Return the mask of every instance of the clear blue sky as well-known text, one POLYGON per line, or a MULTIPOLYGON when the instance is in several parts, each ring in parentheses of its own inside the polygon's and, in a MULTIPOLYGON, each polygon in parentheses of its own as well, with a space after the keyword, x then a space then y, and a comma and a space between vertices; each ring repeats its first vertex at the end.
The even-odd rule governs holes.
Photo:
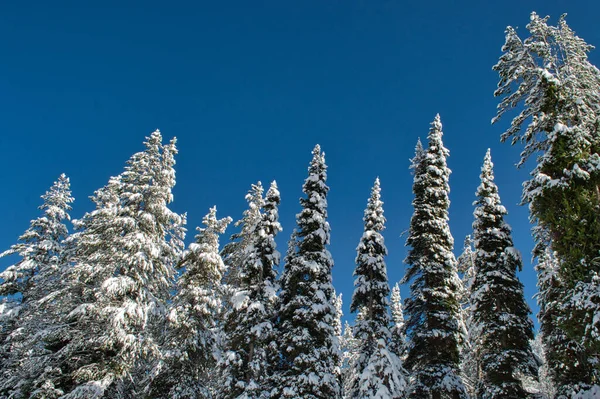
MULTIPOLYGON (((278 242, 283 253, 300 208, 298 200, 313 146, 320 142, 327 155, 330 188, 329 204, 335 288, 344 293, 346 314, 351 299, 355 249, 362 232, 362 216, 373 180, 379 175, 388 223, 385 235, 390 254, 387 261, 392 284, 404 274, 405 238, 399 236, 407 229, 412 211, 411 177, 408 168, 418 136, 424 140, 435 113, 441 113, 451 170, 451 227, 458 253, 472 222, 472 204, 485 149, 491 146, 501 198, 509 211, 508 222, 513 226, 516 245, 524 254, 525 266, 522 275, 528 299, 535 293, 535 276, 530 260, 531 242, 526 208, 518 206, 522 182, 528 173, 514 169, 520 149, 499 143, 499 136, 509 119, 498 126, 490 126, 497 102, 492 96, 498 77, 491 69, 499 57, 506 25, 517 26, 523 34, 531 11, 551 16, 554 23, 566 11, 570 26, 589 43, 600 45, 597 16, 600 12, 600 2, 594 0, 572 1, 437 1, 427 2, 334 0, 278 1, 138 1, 4 1, 0 6, 0 120, 2 124, 0 167, 2 179, 0 249, 7 249, 28 226, 29 220, 38 216, 39 197, 63 171, 70 177, 76 202, 71 216, 78 218, 93 207, 87 197, 121 171, 129 156, 142 149, 143 138, 158 127, 166 139, 177 136, 179 145, 174 210, 189 213, 189 242, 207 209, 216 203, 220 215, 239 218, 246 205, 244 195, 252 182, 277 180, 282 194, 280 213, 284 230, 278 242)), ((593 63, 600 65, 598 50, 590 55, 593 63)), ((0 270, 9 264, 1 260, 0 270)))

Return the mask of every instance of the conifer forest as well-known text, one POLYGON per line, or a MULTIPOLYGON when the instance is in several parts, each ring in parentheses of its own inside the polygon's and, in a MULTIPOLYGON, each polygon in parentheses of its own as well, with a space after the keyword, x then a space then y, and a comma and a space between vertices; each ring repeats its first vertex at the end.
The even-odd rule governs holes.
POLYGON ((0 398, 11 399, 131 399, 371 399, 583 399, 600 398, 600 71, 587 59, 592 46, 575 34, 563 16, 553 22, 532 12, 526 28, 506 28, 504 46, 493 69, 498 76, 496 118, 512 121, 500 140, 521 150, 520 164, 531 172, 522 186, 522 202, 527 207, 532 228, 539 314, 530 311, 518 273, 523 268, 495 179, 492 151, 481 155, 480 183, 473 195, 472 233, 458 249, 449 227, 449 191, 452 186, 442 117, 433 111, 431 125, 422 127, 424 140, 415 142, 414 156, 403 173, 412 173, 412 216, 402 243, 389 245, 391 251, 406 251, 404 276, 399 282, 387 279, 384 202, 386 181, 375 179, 369 196, 365 192, 364 228, 356 247, 353 296, 348 299, 353 318, 342 322, 342 297, 333 286, 328 215, 328 167, 324 149, 318 143, 306 158, 307 170, 294 226, 284 226, 288 248, 278 248, 275 240, 284 230, 278 218, 281 195, 276 181, 251 184, 246 196, 247 208, 237 220, 218 211, 219 205, 205 209, 201 227, 187 226, 186 215, 172 210, 177 159, 194 155, 157 130, 149 134, 119 172, 93 193, 89 211, 82 215, 71 215, 73 199, 69 177, 62 173, 41 197, 38 215, 0 256, 11 262, 0 274, 0 398), (402 298, 401 285, 411 294, 402 298))

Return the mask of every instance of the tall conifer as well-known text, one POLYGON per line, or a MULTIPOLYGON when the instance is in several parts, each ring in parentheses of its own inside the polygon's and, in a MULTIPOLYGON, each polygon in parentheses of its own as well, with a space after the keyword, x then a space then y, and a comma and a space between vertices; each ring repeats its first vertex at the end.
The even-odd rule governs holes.
POLYGON ((152 372, 149 391, 150 397, 163 399, 212 398, 214 393, 214 371, 220 351, 217 322, 221 306, 222 287, 221 281, 225 268, 219 252, 219 237, 225 230, 231 221, 229 217, 216 219, 216 207, 213 207, 203 219, 204 228, 199 227, 194 243, 190 244, 178 266, 183 272, 177 282, 177 290, 169 309, 165 337, 161 353, 152 372))
POLYGON ((281 198, 275 181, 273 182, 266 195, 260 216, 251 235, 251 244, 244 250, 245 256, 238 273, 239 285, 234 289, 231 308, 225 320, 226 349, 221 366, 226 378, 221 397, 255 399, 269 397, 271 389, 271 376, 273 369, 272 361, 276 349, 274 345, 275 337, 274 325, 277 300, 276 268, 279 264, 280 254, 276 248, 275 237, 281 229, 278 219, 278 206, 281 198))
POLYGON ((475 254, 473 250, 473 241, 470 235, 466 236, 464 244, 463 251, 457 260, 458 264, 458 271, 462 274, 461 311, 461 322, 463 330, 463 341, 461 347, 461 374, 467 391, 471 397, 475 397, 477 385, 479 378, 479 366, 477 358, 475 354, 475 345, 477 341, 477 331, 474 327, 471 304, 471 297, 472 287, 475 276, 475 254))
POLYGON ((530 310, 524 299, 523 286, 515 274, 522 268, 521 256, 513 246, 510 227, 504 220, 507 211, 501 203, 494 177, 490 152, 488 149, 481 171, 481 183, 477 190, 477 195, 473 233, 475 249, 475 276, 471 289, 471 308, 472 318, 477 335, 475 350, 481 372, 481 379, 478 383, 477 396, 481 398, 522 398, 528 396, 522 385, 522 376, 537 376, 537 364, 530 345, 533 335, 533 324, 529 317, 530 310))
POLYGON ((73 326, 73 334, 59 354, 69 369, 70 381, 65 382, 69 391, 65 398, 127 397, 131 395, 139 395, 154 359, 160 355, 160 343, 166 317, 166 303, 169 298, 175 275, 175 265, 180 260, 182 237, 174 237, 184 232, 184 218, 171 210, 168 205, 173 199, 171 191, 175 183, 174 169, 175 141, 164 145, 159 131, 155 131, 146 139, 144 151, 134 154, 128 162, 124 172, 110 180, 107 186, 97 191, 94 199, 97 209, 85 215, 76 225, 81 229, 76 238, 75 265, 72 270, 69 297, 75 307, 66 320, 73 326))
POLYGON ((405 364, 412 373, 412 382, 409 391, 409 398, 466 398, 467 394, 460 375, 459 364, 459 323, 460 315, 459 292, 461 283, 457 274, 456 260, 452 252, 453 239, 448 226, 449 190, 448 182, 450 171, 445 162, 449 153, 442 143, 442 125, 438 114, 431 125, 428 137, 428 148, 424 152, 418 144, 412 167, 414 171, 413 200, 414 212, 411 221, 407 245, 411 248, 405 261, 408 266, 403 282, 411 282, 411 295, 405 302, 406 329, 408 337, 408 352, 405 364))
POLYGON ((390 300, 391 318, 392 326, 390 330, 392 335, 391 349, 396 355, 402 359, 404 359, 406 350, 406 343, 405 324, 404 315, 400 290, 400 286, 396 283, 392 289, 390 300))
POLYGON ((508 26, 502 55, 494 68, 501 76, 495 96, 502 97, 495 121, 512 109, 519 108, 519 113, 502 137, 503 141, 510 140, 512 144, 524 143, 520 166, 534 155, 536 163, 530 178, 524 185, 523 202, 529 205, 531 223, 535 223, 536 256, 540 256, 546 246, 559 266, 545 295, 553 300, 545 301, 540 315, 542 319, 550 317, 555 332, 543 335, 550 365, 554 368, 558 394, 569 395, 573 392, 600 390, 600 386, 592 387, 600 378, 600 265, 597 258, 600 251, 600 129, 600 72, 588 59, 587 53, 593 48, 576 35, 568 25, 563 14, 556 26, 547 25, 548 17, 543 18, 532 12, 527 28, 530 35, 525 40, 521 39, 514 28, 508 26), (547 341, 559 338, 561 343, 547 341))
POLYGON ((0 375, 0 396, 4 394, 15 397, 24 396, 42 396, 51 398, 62 393, 54 385, 61 372, 51 365, 49 354, 53 352, 57 334, 60 329, 55 326, 61 308, 60 299, 61 291, 64 287, 64 278, 68 272, 69 252, 67 241, 68 229, 65 223, 70 220, 69 213, 72 201, 69 179, 63 173, 47 192, 42 196, 43 204, 38 208, 43 211, 43 215, 31 221, 30 227, 19 238, 20 242, 14 245, 0 256, 18 255, 21 259, 1 273, 0 295, 5 295, 16 300, 6 305, 9 310, 0 330, 0 358, 2 371, 0 375))
POLYGON ((357 321, 354 330, 354 336, 358 343, 358 358, 352 365, 354 379, 351 384, 350 391, 345 394, 347 398, 365 399, 369 398, 390 399, 403 397, 406 386, 405 376, 399 357, 391 350, 392 340, 390 329, 389 303, 388 298, 390 292, 385 261, 387 250, 381 233, 384 229, 385 220, 380 192, 380 181, 376 178, 364 215, 364 231, 357 249, 356 267, 354 272, 355 280, 355 287, 351 305, 352 312, 362 311, 363 317, 357 321))
POLYGON ((277 378, 278 386, 274 396, 278 398, 329 399, 340 399, 340 389, 338 376, 336 372, 339 362, 337 339, 334 328, 336 313, 333 302, 334 290, 332 284, 332 274, 333 260, 327 248, 330 238, 330 227, 327 221, 327 195, 329 188, 326 184, 327 174, 324 154, 318 144, 313 151, 313 156, 303 188, 306 197, 299 199, 303 209, 297 216, 297 232, 292 236, 295 243, 295 250, 288 251, 287 262, 281 278, 282 291, 280 297, 278 338, 281 355, 277 378))

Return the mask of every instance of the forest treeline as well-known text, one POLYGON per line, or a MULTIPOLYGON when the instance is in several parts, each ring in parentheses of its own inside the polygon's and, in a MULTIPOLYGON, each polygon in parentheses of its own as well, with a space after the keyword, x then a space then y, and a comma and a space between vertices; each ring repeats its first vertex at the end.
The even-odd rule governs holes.
POLYGON ((385 219, 379 178, 375 181, 364 212, 364 230, 357 248, 354 291, 349 308, 356 314, 354 325, 341 323, 342 299, 332 285, 333 260, 328 250, 330 229, 327 219, 327 164, 319 144, 312 153, 295 226, 283 258, 274 241, 281 228, 278 213, 280 195, 276 182, 252 185, 246 196, 248 205, 230 238, 221 246, 222 237, 232 218, 217 216, 216 207, 209 209, 191 244, 185 246, 186 216, 170 209, 175 181, 176 139, 165 143, 159 130, 147 137, 142 151, 130 157, 122 173, 111 179, 91 197, 96 208, 73 221, 70 216, 72 198, 69 179, 63 174, 42 197, 41 214, 2 256, 15 256, 16 262, 0 274, 0 398, 120 398, 333 399, 600 398, 600 72, 586 57, 592 46, 577 36, 562 16, 555 27, 533 12, 524 39, 508 26, 502 55, 494 68, 501 77, 495 94, 500 101, 495 122, 507 113, 517 112, 501 139, 523 147, 520 165, 535 165, 523 187, 523 203, 529 207, 535 244, 540 330, 536 336, 518 273, 523 263, 514 245, 496 184, 490 151, 485 154, 475 198, 473 230, 457 259, 448 223, 449 171, 440 115, 432 121, 425 146, 419 140, 410 166, 413 176, 413 212, 407 236, 406 274, 400 283, 410 285, 410 295, 402 301, 398 283, 390 289, 386 268, 385 219))

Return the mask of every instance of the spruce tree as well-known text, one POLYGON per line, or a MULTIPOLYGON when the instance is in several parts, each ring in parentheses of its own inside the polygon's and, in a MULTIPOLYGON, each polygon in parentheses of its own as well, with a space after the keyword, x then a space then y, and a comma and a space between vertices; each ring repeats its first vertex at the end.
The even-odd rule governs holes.
POLYGON ((390 349, 401 359, 404 359, 406 354, 405 342, 406 338, 405 331, 405 323, 401 296, 399 284, 396 283, 392 289, 390 300, 392 326, 390 330, 392 336, 390 349))
POLYGON ((297 215, 297 231, 292 238, 295 243, 295 249, 288 252, 287 261, 281 279, 281 286, 278 333, 278 343, 281 350, 281 358, 277 373, 277 388, 274 394, 276 398, 335 399, 340 398, 340 388, 336 368, 339 362, 334 325, 336 312, 333 303, 334 290, 332 284, 332 274, 333 260, 327 248, 330 237, 330 227, 327 221, 327 195, 329 188, 326 184, 327 173, 324 154, 318 144, 313 151, 313 156, 303 188, 306 198, 299 199, 303 210, 297 215))
POLYGON ((45 202, 38 208, 43 211, 43 216, 34 219, 24 234, 19 237, 20 242, 1 254, 0 258, 15 254, 21 258, 17 263, 9 267, 0 274, 0 296, 11 296, 19 293, 21 306, 41 299, 46 296, 56 282, 56 275, 60 268, 64 265, 66 256, 65 243, 68 233, 68 229, 64 222, 70 220, 69 212, 73 201, 71 195, 69 179, 63 173, 49 190, 41 197, 45 202))
POLYGON ((473 238, 468 234, 465 238, 462 254, 457 258, 458 271, 462 276, 463 295, 461 301, 465 307, 469 306, 470 300, 470 294, 472 289, 472 285, 475 277, 475 254, 473 250, 473 238))
POLYGON ((335 310, 334 329, 335 334, 336 338, 336 346, 335 351, 339 354, 335 372, 336 372, 342 392, 343 392, 343 380, 342 370, 343 362, 342 348, 343 334, 342 320, 343 314, 343 297, 341 293, 339 295, 334 291, 332 302, 335 310))
MULTIPOLYGON (((7 336, 13 331, 14 325, 17 320, 20 308, 19 302, 11 298, 4 297, 0 299, 0 343, 3 343, 7 336)), ((2 348, 0 362, 3 362, 7 354, 2 348)))
POLYGON ((49 363, 49 353, 53 351, 52 344, 57 329, 52 327, 57 317, 56 302, 63 286, 63 278, 67 271, 69 256, 67 243, 68 229, 64 222, 71 220, 69 214, 72 201, 69 179, 63 174, 42 197, 44 203, 39 207, 43 212, 43 216, 34 219, 24 234, 19 237, 20 242, 4 252, 0 256, 18 255, 20 260, 0 274, 0 295, 20 299, 5 304, 7 311, 0 333, 2 340, 0 344, 2 372, 0 376, 0 395, 43 397, 53 398, 62 393, 54 387, 53 378, 57 372, 49 363))
POLYGON ((471 297, 472 287, 475 276, 475 254, 473 250, 473 240, 469 234, 465 239, 463 251, 457 260, 458 264, 458 271, 462 274, 461 313, 461 322, 463 330, 463 339, 460 356, 461 360, 461 374, 467 391, 471 397, 475 397, 476 393, 477 384, 480 378, 479 374, 480 370, 477 358, 475 352, 475 347, 477 340, 477 331, 473 322, 471 303, 471 297))
POLYGON ((385 261, 387 250, 381 233, 384 229, 385 220, 380 192, 380 181, 376 179, 364 215, 364 231, 357 249, 354 290, 351 305, 351 311, 355 312, 362 309, 363 316, 354 326, 354 335, 358 343, 358 357, 352 366, 354 379, 351 383, 350 391, 346 393, 346 398, 361 399, 370 398, 389 399, 403 397, 406 383, 400 360, 392 350, 388 296, 390 292, 385 261))
POLYGON ((353 328, 348 321, 345 321, 341 338, 340 339, 340 381, 342 392, 342 397, 346 398, 352 387, 352 384, 355 378, 355 373, 356 368, 353 366, 359 355, 358 349, 359 345, 358 341, 354 338, 353 328))
POLYGON ((214 393, 211 381, 214 377, 214 369, 220 349, 217 322, 221 306, 222 287, 221 280, 225 270, 225 266, 219 252, 219 237, 231 222, 231 218, 216 219, 216 207, 213 207, 203 219, 204 228, 199 228, 194 242, 189 247, 178 266, 183 272, 177 282, 177 292, 173 299, 168 315, 168 324, 161 354, 153 370, 148 395, 153 398, 175 399, 194 398, 212 398, 214 393))
POLYGON ((224 282, 231 290, 228 296, 232 295, 236 288, 241 284, 240 279, 241 269, 247 255, 247 249, 252 246, 257 237, 255 233, 261 218, 261 211, 264 205, 264 200, 263 195, 264 189, 260 181, 250 187, 251 188, 245 197, 249 207, 244 211, 241 219, 234 223, 235 227, 240 227, 240 231, 234 234, 230 238, 230 242, 223 247, 221 254, 227 268, 224 278, 224 282))
POLYGON ((139 395, 154 359, 160 355, 160 343, 166 315, 166 303, 170 296, 175 274, 175 265, 179 260, 182 250, 180 246, 183 237, 173 237, 184 232, 184 218, 168 208, 173 198, 171 191, 175 183, 173 166, 176 149, 174 140, 164 146, 160 131, 155 131, 146 139, 145 150, 131 156, 123 173, 109 181, 108 185, 97 191, 94 199, 97 209, 87 214, 76 224, 80 230, 76 238, 75 264, 72 270, 70 296, 74 308, 65 321, 74 327, 68 344, 59 353, 69 379, 65 383, 69 392, 64 398, 130 397, 139 395))
POLYGON ((226 398, 261 398, 269 395, 271 390, 272 359, 276 357, 274 324, 277 299, 276 269, 280 260, 280 255, 276 248, 275 237, 281 229, 278 219, 278 206, 281 198, 275 181, 270 187, 264 200, 260 219, 251 233, 251 244, 244 249, 245 256, 238 275, 239 284, 235 289, 231 299, 231 308, 225 319, 226 349, 221 366, 225 373, 225 381, 221 397, 226 398))
POLYGON ((495 121, 512 109, 519 107, 520 111, 502 137, 503 141, 510 140, 512 144, 525 143, 520 162, 522 166, 533 154, 537 163, 524 187, 523 202, 529 205, 531 222, 536 225, 535 239, 538 247, 549 247, 559 266, 551 290, 553 328, 563 331, 544 335, 544 339, 562 335, 562 345, 546 341, 546 349, 551 351, 560 369, 570 371, 556 373, 558 391, 586 391, 600 376, 600 295, 600 264, 597 260, 600 249, 600 198, 598 189, 600 185, 600 138, 598 121, 600 117, 600 71, 589 62, 587 54, 593 47, 574 34, 562 15, 556 27, 548 25, 547 20, 532 12, 530 23, 526 26, 531 36, 522 41, 513 27, 508 27, 502 56, 494 68, 501 77, 495 95, 502 97, 495 121))
POLYGON ((343 334, 342 330, 343 304, 343 296, 340 292, 339 296, 334 290, 334 295, 332 300, 335 311, 334 329, 335 333, 339 340, 343 334))
POLYGON ((484 399, 501 398, 522 398, 528 396, 522 385, 521 376, 537 376, 537 364, 529 342, 533 339, 533 324, 529 317, 530 310, 524 299, 523 286, 516 274, 522 267, 521 257, 513 245, 510 226, 503 220, 507 212, 501 202, 497 187, 494 181, 493 164, 488 149, 481 171, 481 183, 478 188, 473 228, 475 251, 475 276, 471 289, 471 310, 474 327, 477 332, 477 342, 475 350, 481 372, 481 379, 478 384, 477 397, 484 399))
POLYGON ((536 268, 538 275, 538 291, 537 298, 540 309, 538 316, 540 327, 540 333, 546 361, 546 371, 548 378, 553 384, 553 390, 557 398, 570 397, 574 393, 582 391, 581 395, 595 388, 587 384, 579 382, 582 375, 590 375, 592 366, 588 361, 588 354, 584 347, 568 337, 559 324, 562 303, 561 299, 565 291, 559 273, 559 262, 555 253, 548 247, 539 246, 536 251, 538 260, 536 268))
POLYGON ((442 143, 442 125, 438 114, 431 125, 428 137, 428 147, 425 152, 419 144, 412 165, 414 170, 413 199, 414 212, 411 221, 407 243, 410 249, 405 262, 408 266, 403 282, 410 282, 411 295, 405 302, 406 327, 408 343, 408 350, 405 366, 413 373, 409 394, 409 398, 466 398, 467 396, 460 374, 459 365, 459 351, 460 333, 459 329, 460 309, 459 299, 460 285, 455 257, 452 252, 453 239, 448 226, 449 190, 448 180, 450 172, 446 164, 446 158, 449 153, 442 143))

